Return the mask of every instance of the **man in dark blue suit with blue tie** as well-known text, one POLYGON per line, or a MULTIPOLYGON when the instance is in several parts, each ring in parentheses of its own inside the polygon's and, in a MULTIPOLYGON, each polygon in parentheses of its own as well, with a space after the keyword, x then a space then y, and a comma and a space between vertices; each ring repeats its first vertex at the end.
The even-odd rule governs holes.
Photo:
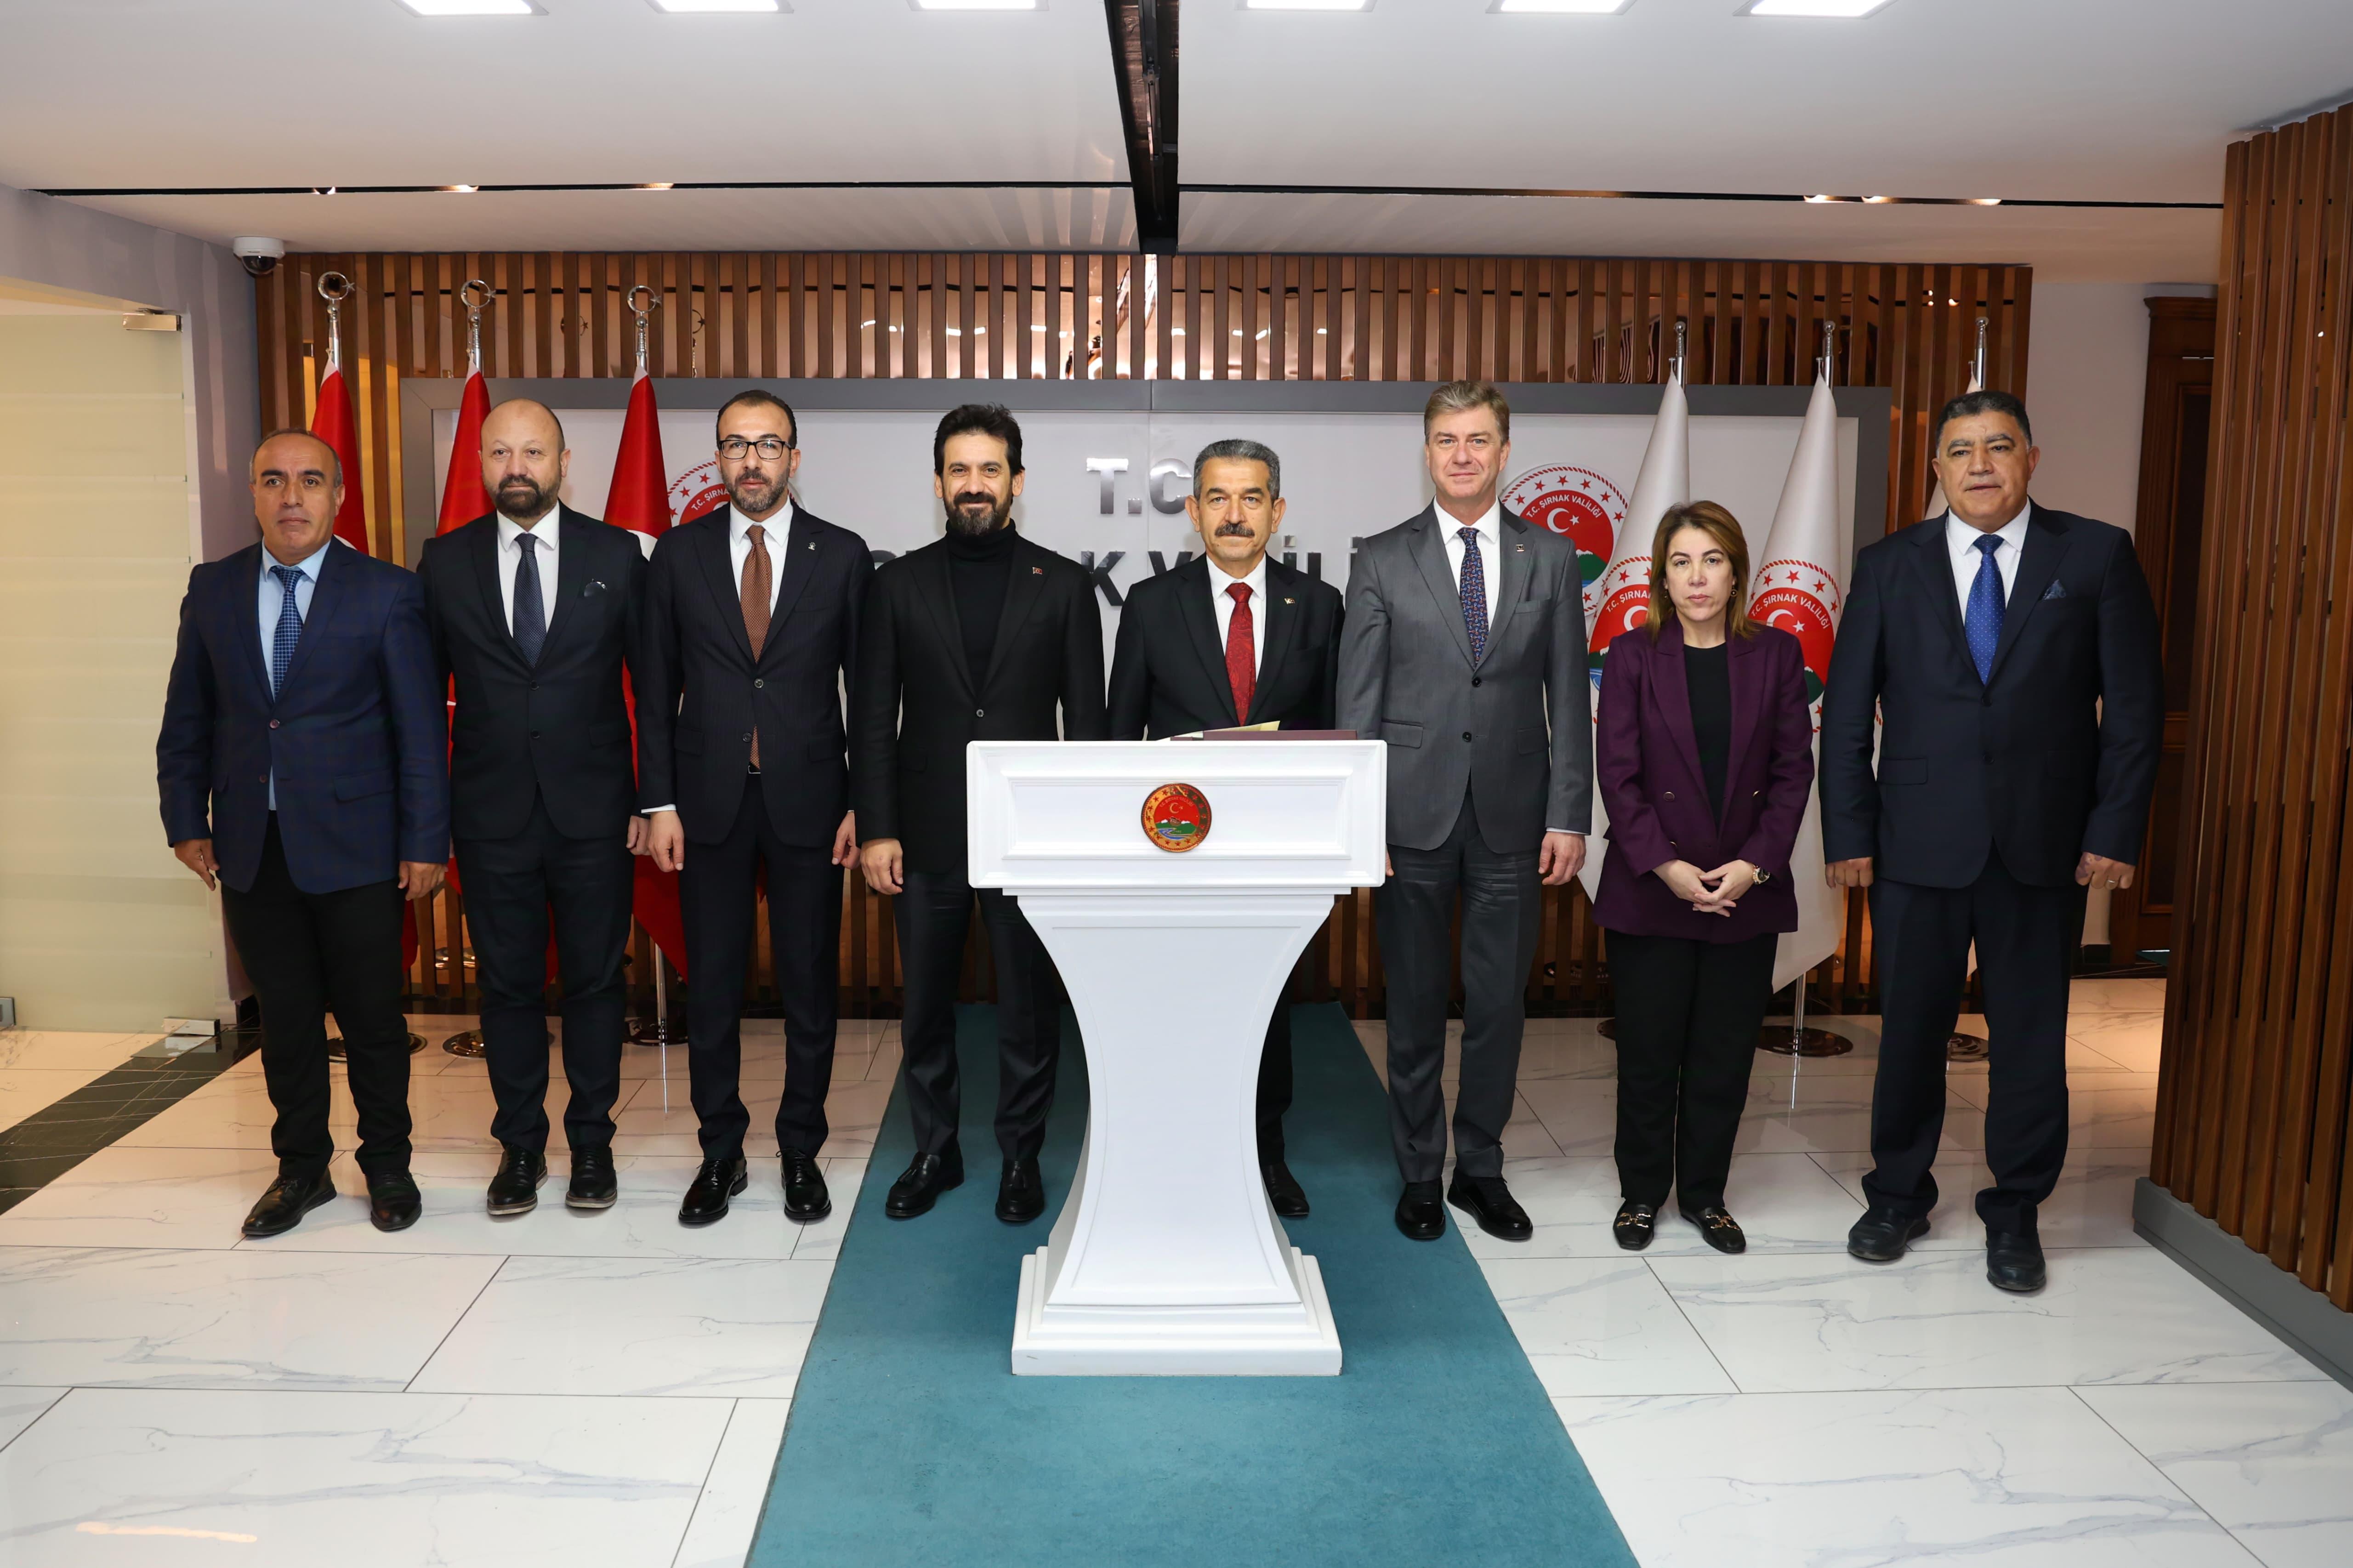
POLYGON ((1894 1262, 1926 1228, 1938 1192, 1932 1172, 1944 1121, 1946 1045, 1957 1016, 1972 942, 1984 984, 1990 1050, 1984 1150, 1994 1184, 1977 1194, 1992 1285, 2028 1293, 2046 1281, 2035 1215, 2059 1178, 2068 1142, 2065 1019, 2088 886, 2129 887, 2143 845, 2164 720, 2156 612, 2129 535, 2111 525, 2030 503, 2027 488, 2038 458, 2025 406, 2010 394, 1986 390, 1950 400, 1938 417, 1934 459, 1951 510, 1863 549, 1831 662, 1821 721, 1821 817, 1831 885, 1869 888, 1883 1021, 1870 1132, 1875 1168, 1863 1179, 1869 1207, 1850 1233, 1849 1252, 1870 1262, 1894 1262))
POLYGON ((373 1224, 392 1232, 415 1223, 421 1203, 410 1173, 407 1032, 400 1004, 404 899, 423 899, 438 886, 449 847, 445 704, 416 576, 334 541, 332 525, 344 493, 336 456, 321 439, 291 430, 267 438, 254 456, 252 490, 262 542, 191 573, 157 750, 162 817, 175 855, 222 897, 228 930, 259 1000, 279 1176, 245 1219, 247 1237, 281 1235, 333 1197, 324 1012, 332 1006, 343 1029, 373 1224))

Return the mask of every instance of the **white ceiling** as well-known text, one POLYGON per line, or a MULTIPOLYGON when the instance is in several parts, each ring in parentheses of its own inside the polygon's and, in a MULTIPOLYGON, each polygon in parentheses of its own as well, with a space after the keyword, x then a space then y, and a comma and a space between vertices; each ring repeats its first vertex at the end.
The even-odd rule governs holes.
MULTIPOLYGON (((925 14, 901 0, 797 0, 780 16, 667 16, 643 0, 540 0, 544 16, 427 21, 383 0, 7 0, 0 9, 0 183, 35 189, 822 181, 998 183, 1002 188, 75 197, 204 238, 269 233, 301 249, 1118 247, 1135 237, 1104 15, 1100 0, 1054 0, 1034 14, 925 14)), ((1645 191, 2201 203, 2218 200, 2224 145, 2234 132, 2353 94, 2353 4, 2346 0, 1897 0, 1862 23, 1739 17, 1738 0, 1639 0, 1620 17, 1494 16, 1487 0, 1378 0, 1366 14, 1266 15, 1228 0, 1188 0, 1182 14, 1180 176, 1187 185, 1645 191)), ((2217 217, 2210 211, 1187 192, 1181 240, 1192 248, 1687 255, 2026 262, 2049 277, 2191 281, 2212 278, 2217 217)))

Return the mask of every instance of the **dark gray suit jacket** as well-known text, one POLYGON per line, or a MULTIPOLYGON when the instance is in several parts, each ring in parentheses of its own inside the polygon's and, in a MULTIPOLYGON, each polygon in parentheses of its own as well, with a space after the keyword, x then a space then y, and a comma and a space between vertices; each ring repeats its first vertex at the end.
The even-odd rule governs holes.
POLYGON ((1546 830, 1588 831, 1592 786, 1590 703, 1581 581, 1572 543, 1504 510, 1489 635, 1483 658, 1474 665, 1435 504, 1411 520, 1362 542, 1351 566, 1339 679, 1337 725, 1388 742, 1389 841, 1427 850, 1443 844, 1470 793, 1487 847, 1498 852, 1535 851, 1546 830))

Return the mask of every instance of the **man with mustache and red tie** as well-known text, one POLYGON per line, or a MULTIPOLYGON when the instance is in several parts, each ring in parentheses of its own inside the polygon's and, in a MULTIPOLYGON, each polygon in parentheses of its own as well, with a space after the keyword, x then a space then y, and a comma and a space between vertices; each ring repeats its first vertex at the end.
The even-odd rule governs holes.
MULTIPOLYGON (((1333 727, 1343 606, 1338 590, 1268 556, 1284 512, 1279 458, 1258 441, 1229 439, 1210 443, 1197 457, 1187 511, 1202 542, 1203 553, 1129 590, 1117 637, 1108 694, 1112 739, 1154 739, 1238 725, 1276 722, 1285 729, 1319 730, 1333 727)), ((1267 1030, 1257 1091, 1258 1150, 1265 1189, 1277 1215, 1296 1218, 1311 1212, 1307 1196, 1286 1165, 1282 1122, 1293 1095, 1289 1005, 1279 1000, 1267 1030)))
POLYGON ((840 690, 850 667, 873 565, 863 539, 797 506, 788 486, 801 457, 793 411, 772 393, 754 388, 731 397, 716 416, 717 463, 731 504, 664 534, 649 563, 641 646, 636 662, 640 797, 649 821, 648 851, 663 868, 679 870, 689 971, 689 1068, 703 1161, 680 1207, 681 1225, 713 1224, 749 1182, 744 1148, 750 1118, 740 1093, 740 1024, 761 877, 765 874, 774 966, 784 1014, 787 1074, 776 1123, 786 1216, 804 1225, 825 1217, 832 1205, 817 1158, 828 1132, 825 1110, 836 1039, 842 868, 854 858, 840 690))

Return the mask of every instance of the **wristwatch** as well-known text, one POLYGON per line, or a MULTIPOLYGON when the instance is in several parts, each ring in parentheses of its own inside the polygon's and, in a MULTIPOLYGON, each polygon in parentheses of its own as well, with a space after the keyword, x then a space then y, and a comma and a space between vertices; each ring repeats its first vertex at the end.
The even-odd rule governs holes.
POLYGON ((1771 875, 1768 871, 1761 868, 1757 868, 1753 879, 1755 884, 1761 885, 1767 883, 1772 879, 1771 875))

